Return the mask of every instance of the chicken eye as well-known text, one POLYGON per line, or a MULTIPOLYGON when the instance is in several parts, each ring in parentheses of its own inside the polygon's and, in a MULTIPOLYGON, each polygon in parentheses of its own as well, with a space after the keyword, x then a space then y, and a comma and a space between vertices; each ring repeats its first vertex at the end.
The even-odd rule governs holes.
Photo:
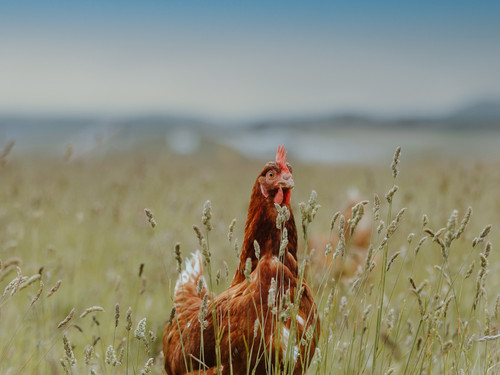
POLYGON ((275 175, 273 171, 269 171, 268 173, 268 177, 272 179, 274 179, 275 175))

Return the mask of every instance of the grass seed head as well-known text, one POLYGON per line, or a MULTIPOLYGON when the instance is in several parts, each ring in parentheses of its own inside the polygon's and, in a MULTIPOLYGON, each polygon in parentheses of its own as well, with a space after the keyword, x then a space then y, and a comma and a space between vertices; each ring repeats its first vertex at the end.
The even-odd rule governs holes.
POLYGON ((400 222, 403 216, 407 210, 407 208, 402 208, 398 213, 396 216, 395 220, 397 223, 401 223, 400 222))
POLYGON ((247 258, 245 264, 244 274, 247 281, 249 284, 251 281, 252 263, 252 262, 251 258, 247 258))
POLYGON ((469 222, 472 215, 472 208, 470 207, 469 206, 465 214, 458 229, 455 233, 454 235, 454 239, 457 239, 461 236, 469 222))
POLYGON ((180 274, 182 270, 182 259, 180 247, 180 243, 178 242, 175 244, 174 251, 176 263, 176 272, 180 274))
POLYGON ((198 279, 197 286, 197 293, 200 297, 204 287, 204 281, 203 277, 199 277, 198 279))
POLYGON ((115 366, 118 361, 117 362, 116 352, 113 346, 111 345, 109 345, 105 353, 105 361, 107 364, 115 366))
POLYGON ((485 258, 489 258, 488 257, 490 253, 492 248, 492 246, 491 242, 488 242, 485 247, 485 248, 484 254, 485 258))
POLYGON ((17 272, 17 278, 13 280, 12 286, 10 290, 12 290, 11 291, 10 295, 13 296, 18 290, 21 284, 27 280, 27 277, 23 277, 21 269, 19 266, 16 266, 17 272))
POLYGON ((254 240, 254 244, 253 242, 256 258, 259 259, 260 259, 260 246, 257 241, 258 240, 254 240))
POLYGON ((399 173, 399 171, 397 167, 398 166, 401 153, 401 146, 398 146, 395 151, 391 165, 392 173, 393 178, 396 178, 399 173))
POLYGON ((422 218, 422 223, 423 227, 426 227, 427 226, 429 222, 429 218, 428 217, 425 213, 422 218))
POLYGON ((152 228, 155 228, 157 225, 157 223, 155 219, 151 210, 147 208, 144 209, 144 210, 147 217, 149 223, 151 224, 152 228))
POLYGON ((47 295, 47 298, 51 297, 59 288, 62 282, 62 280, 58 280, 54 286, 54 288, 53 286, 47 295))
POLYGON ((378 194, 375 193, 374 196, 374 206, 373 208, 374 220, 377 221, 380 219, 380 199, 378 195, 378 194))
POLYGON ((208 242, 207 242, 205 238, 204 237, 201 241, 203 260, 203 261, 205 265, 209 264, 211 260, 211 253, 209 250, 208 242))
POLYGON ((154 358, 149 358, 146 362, 142 371, 141 369, 141 375, 143 375, 151 372, 152 368, 154 364, 154 358))
POLYGON ((30 306, 32 306, 40 297, 42 293, 44 285, 43 281, 40 279, 39 285, 39 289, 37 293, 33 299, 32 300, 30 306))
POLYGON ((126 322, 127 320, 126 329, 128 331, 130 331, 132 327, 132 309, 130 306, 127 310, 126 315, 126 322))
POLYGON ((311 224, 320 206, 317 202, 317 193, 313 190, 310 195, 310 197, 307 204, 301 203, 299 206, 301 211, 302 217, 302 225, 304 233, 305 234, 309 225, 311 224))
POLYGON ((63 334, 63 342, 66 358, 66 359, 70 365, 70 366, 74 366, 76 364, 76 360, 73 352, 72 347, 66 335, 67 334, 63 334))
POLYGON ((116 303, 115 308, 115 328, 117 327, 119 323, 120 313, 120 307, 119 303, 116 303))
POLYGON ((171 325, 172 324, 176 314, 176 307, 174 307, 176 306, 172 307, 169 318, 168 323, 169 321, 169 325, 171 325))
POLYGON ((145 338, 146 328, 146 318, 142 318, 138 323, 134 332, 134 337, 137 339, 141 340, 145 338))
POLYGON ((388 262, 386 269, 386 272, 388 272, 391 267, 392 264, 395 260, 400 254, 400 251, 397 252, 393 254, 393 255, 388 262))
POLYGON ((473 261, 472 261, 465 274, 464 279, 468 279, 471 275, 475 266, 475 262, 473 261))
POLYGON ((207 231, 208 232, 212 230, 211 217, 212 219, 212 209, 210 200, 207 200, 204 204, 203 208, 202 219, 202 223, 205 227, 207 231))
POLYGON ((333 247, 331 242, 328 242, 326 245, 324 255, 325 253, 325 257, 329 257, 327 256, 333 251, 333 247))
POLYGON ((395 312, 393 308, 391 308, 388 313, 386 317, 386 320, 387 330, 389 334, 392 330, 394 324, 395 318, 395 312))
POLYGON ((120 351, 118 357, 118 363, 121 364, 123 363, 123 359, 125 350, 125 347, 122 346, 120 349, 120 351))
POLYGON ((255 322, 254 320, 254 328, 253 333, 254 331, 254 337, 258 336, 257 335, 260 323, 259 318, 256 318, 255 322))
POLYGON ((57 325, 57 328, 60 328, 67 324, 72 318, 74 314, 75 310, 75 308, 72 308, 72 309, 68 315, 57 325))
POLYGON ((427 236, 425 236, 420 239, 418 244, 417 245, 414 250, 415 256, 417 255, 426 239, 429 237, 427 236))
POLYGON ((330 231, 333 231, 335 224, 336 221, 341 214, 340 210, 339 212, 338 210, 333 216, 330 222, 330 231))
POLYGON ((352 208, 352 218, 348 221, 350 229, 350 235, 352 236, 357 226, 361 220, 364 214, 364 206, 368 204, 369 202, 365 200, 358 203, 354 206, 352 208))
POLYGON ((234 242, 234 250, 236 258, 239 258, 240 256, 241 248, 240 250, 238 243, 238 242, 237 238, 234 242))
POLYGON ((234 229, 236 224, 236 219, 233 219, 230 225, 229 226, 228 235, 228 239, 229 243, 231 243, 233 238, 234 229))
POLYGON ((481 242, 484 241, 484 240, 489 233, 491 229, 492 225, 490 224, 483 229, 478 237, 475 237, 472 244, 473 246, 474 247, 481 242))
POLYGON ((377 234, 379 234, 380 236, 380 234, 383 230, 385 226, 385 224, 383 220, 381 220, 377 228, 377 234))
POLYGON ((100 312, 104 312, 104 308, 103 308, 99 306, 94 306, 87 308, 80 316, 80 318, 84 318, 86 316, 90 313, 99 311, 100 312))
POLYGON ((156 334, 151 330, 149 330, 149 338, 151 342, 155 342, 157 338, 156 334))
POLYGON ((202 246, 202 241, 204 238, 204 237, 200 229, 197 225, 193 225, 193 229, 195 232, 197 236, 200 246, 202 246))
POLYGON ((208 322, 204 319, 207 315, 208 299, 208 294, 205 294, 203 298, 202 302, 198 316, 198 320, 200 324, 202 330, 206 329, 208 325, 208 322))
POLYGON ((374 250, 374 247, 371 243, 368 248, 367 253, 365 260, 364 270, 365 272, 369 270, 370 268, 370 264, 372 263, 374 250))
POLYGON ((36 274, 29 277, 29 278, 22 282, 22 284, 20 285, 18 290, 20 291, 26 288, 35 282, 41 279, 41 274, 39 273, 36 274))
POLYGON ((395 185, 386 193, 385 197, 389 204, 390 203, 391 203, 395 194, 399 189, 400 188, 396 185, 395 185))
POLYGON ((84 350, 84 363, 87 365, 89 365, 95 353, 94 346, 90 345, 87 345, 84 350))
POLYGON ((270 287, 268 291, 268 307, 273 306, 275 305, 276 291, 277 284, 275 279, 274 276, 271 280, 270 287))

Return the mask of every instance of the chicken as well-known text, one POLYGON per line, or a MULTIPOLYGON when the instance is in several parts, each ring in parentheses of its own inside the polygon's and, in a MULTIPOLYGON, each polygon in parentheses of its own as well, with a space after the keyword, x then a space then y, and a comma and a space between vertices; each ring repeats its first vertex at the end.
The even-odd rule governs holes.
MULTIPOLYGON (((356 193, 351 193, 347 203, 341 213, 345 218, 344 234, 345 242, 350 246, 345 259, 341 256, 334 258, 332 253, 325 258, 325 250, 327 243, 331 243, 334 253, 340 238, 336 230, 331 236, 324 235, 311 237, 308 244, 310 249, 315 249, 311 257, 311 263, 310 267, 314 270, 314 274, 323 276, 326 270, 330 270, 335 279, 342 278, 350 278, 357 272, 358 268, 365 263, 368 249, 370 247, 372 219, 365 213, 357 225, 351 236, 350 232, 351 228, 347 223, 352 219, 353 209, 356 205, 361 204, 362 200, 356 193)), ((320 283, 325 280, 319 280, 320 283)))
POLYGON ((320 330, 320 325, 316 307, 311 290, 299 276, 297 260, 297 232, 290 204, 291 190, 294 186, 291 167, 286 161, 285 147, 278 147, 275 162, 268 162, 255 181, 250 201, 239 265, 229 288, 217 296, 211 295, 202 281, 201 293, 197 288, 199 281, 203 276, 203 256, 197 251, 187 263, 176 284, 174 295, 175 315, 166 326, 163 339, 163 348, 165 359, 165 372, 170 375, 189 373, 226 374, 247 374, 253 371, 257 374, 284 372, 297 374, 305 372, 315 352, 320 330), (289 216, 281 228, 277 226, 278 214, 281 218, 289 216))

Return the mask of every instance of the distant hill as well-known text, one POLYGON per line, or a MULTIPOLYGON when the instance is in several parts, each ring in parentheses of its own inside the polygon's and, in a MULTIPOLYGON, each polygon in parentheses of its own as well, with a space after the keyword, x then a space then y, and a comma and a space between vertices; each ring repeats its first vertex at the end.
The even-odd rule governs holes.
POLYGON ((405 128, 433 130, 455 130, 459 129, 466 130, 475 130, 479 129, 500 130, 500 101, 491 100, 477 102, 463 107, 444 116, 404 116, 393 118, 385 118, 380 116, 362 115, 355 113, 347 113, 336 115, 317 117, 293 118, 276 120, 260 121, 248 124, 251 128, 258 129, 281 128, 281 127, 292 128, 324 129, 329 128, 353 127, 384 128, 405 128))
POLYGON ((466 106, 458 110, 451 114, 448 118, 449 121, 454 121, 459 122, 470 121, 498 123, 500 119, 500 101, 490 100, 486 100, 482 101, 479 101, 466 106))
POLYGON ((500 101, 489 100, 470 104, 443 116, 428 116, 384 117, 361 113, 350 113, 283 118, 231 123, 212 121, 194 116, 151 114, 139 116, 68 116, 0 115, 0 153, 12 139, 16 143, 11 155, 26 153, 28 155, 55 155, 62 158, 70 144, 74 157, 99 157, 113 153, 134 150, 145 152, 167 152, 175 154, 221 155, 220 150, 227 150, 248 158, 263 158, 274 152, 277 144, 286 144, 288 149, 298 160, 342 163, 355 162, 372 162, 386 160, 397 145, 401 145, 409 157, 462 157, 492 160, 500 158, 498 145, 500 141, 500 101))
POLYGON ((207 120, 193 116, 150 114, 139 116, 72 116, 64 115, 60 116, 12 115, 0 115, 0 140, 5 137, 18 137, 23 135, 33 138, 46 136, 48 133, 57 138, 64 138, 85 128, 106 128, 115 132, 125 132, 131 136, 138 135, 142 137, 163 135, 166 131, 178 129, 187 129, 194 132, 207 133, 223 129, 227 131, 236 132, 243 130, 260 130, 285 128, 289 130, 321 130, 339 128, 359 128, 382 129, 386 128, 438 130, 489 130, 500 131, 500 100, 485 100, 469 104, 445 116, 418 116, 384 117, 367 114, 351 113, 297 117, 289 117, 246 122, 234 122, 230 124, 207 120))

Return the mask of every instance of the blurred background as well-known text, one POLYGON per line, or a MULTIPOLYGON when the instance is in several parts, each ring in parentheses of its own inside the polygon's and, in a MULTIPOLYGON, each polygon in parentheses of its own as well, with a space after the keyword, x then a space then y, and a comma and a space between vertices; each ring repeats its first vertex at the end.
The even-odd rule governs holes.
POLYGON ((308 162, 347 163, 389 161, 395 147, 401 144, 407 158, 435 158, 500 159, 500 3, 495 1, 342 1, 334 2, 312 1, 241 2, 219 1, 143 1, 71 2, 57 1, 2 1, 0 5, 0 147, 5 150, 12 140, 16 143, 11 153, 64 155, 70 149, 73 159, 84 155, 103 155, 140 148, 181 155, 218 153, 228 149, 250 158, 270 158, 278 144, 285 143, 293 158, 308 162))
MULTIPOLYGON (((177 276, 174 247, 180 241, 184 258, 201 246, 192 226, 199 223, 205 200, 210 200, 213 210, 210 241, 212 271, 229 269, 215 293, 224 291, 237 267, 251 188, 264 163, 274 157, 278 144, 285 144, 294 170, 293 208, 298 226, 301 214, 299 203, 317 195, 321 207, 305 239, 300 225, 300 257, 314 247, 321 257, 329 240, 337 247, 330 220, 336 211, 350 214, 353 203, 381 199, 380 217, 371 202, 364 208, 373 228, 370 240, 377 250, 398 210, 408 209, 386 247, 393 263, 385 294, 373 283, 332 282, 338 277, 319 268, 310 273, 321 312, 334 284, 337 302, 348 296, 349 322, 341 308, 321 317, 323 326, 338 327, 322 348, 325 367, 352 374, 370 354, 376 308, 372 309, 370 330, 360 329, 372 307, 384 301, 391 322, 380 353, 379 372, 363 366, 359 372, 390 373, 385 365, 394 367, 394 373, 433 371, 430 367, 482 374, 498 365, 498 342, 481 342, 480 336, 499 334, 500 251, 491 251, 488 275, 485 245, 491 239, 494 249, 500 242, 500 50, 500 0, 261 1, 191 1, 165 0, 122 1, 0 0, 0 294, 0 317, 7 322, 0 330, 0 374, 60 374, 65 351, 62 336, 67 333, 78 361, 74 373, 119 373, 104 363, 109 348, 126 348, 132 371, 137 374, 151 356, 156 358, 154 374, 162 374, 161 340, 151 340, 151 353, 125 329, 127 306, 132 307, 134 326, 145 316, 150 330, 160 339, 172 306, 173 290, 177 276), (411 275, 418 283, 430 283, 422 295, 438 317, 437 297, 451 295, 444 274, 455 299, 436 330, 430 326, 437 320, 423 318, 406 279, 411 275), (469 226, 445 259, 434 235, 448 239, 471 206, 474 212, 469 226), (4 292, 23 275, 33 275, 41 280, 17 294, 4 292), (396 180, 390 167, 395 148, 402 145, 401 173, 396 180), (488 223, 494 225, 488 238, 476 247, 470 247, 488 223), (92 304, 106 309, 84 319, 77 317, 92 304), (100 357, 86 365, 84 348, 91 346, 100 357), (74 309, 73 325, 55 328, 74 309), (390 204, 384 197, 396 182, 399 189, 390 204), (143 209, 152 209, 157 225, 153 230, 143 209), (62 279, 61 289, 49 299, 46 292, 62 279), (114 314, 118 302, 123 315, 118 328, 114 314), (484 294, 474 315, 471 306, 484 294), (234 226, 234 238, 228 235, 228 226, 234 226)), ((359 265, 366 265, 366 246, 347 253, 353 274, 359 265)))

